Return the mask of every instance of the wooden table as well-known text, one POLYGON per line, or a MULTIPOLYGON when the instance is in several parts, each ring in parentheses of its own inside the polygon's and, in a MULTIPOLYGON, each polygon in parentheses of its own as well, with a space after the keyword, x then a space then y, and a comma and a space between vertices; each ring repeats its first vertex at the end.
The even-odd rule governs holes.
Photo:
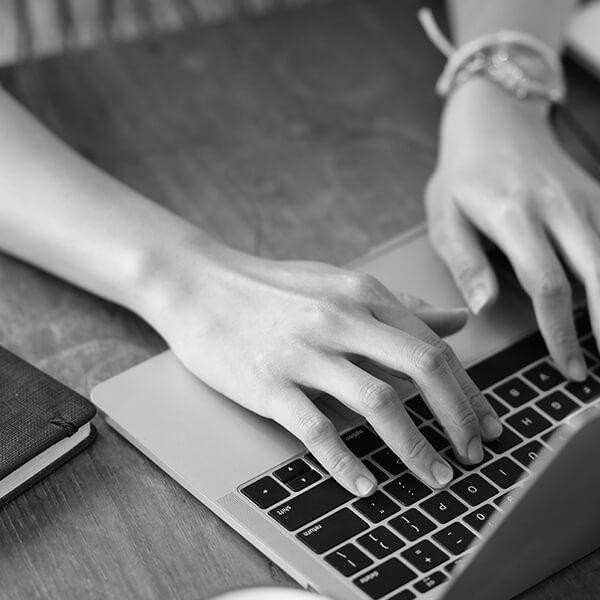
MULTIPOLYGON (((431 89, 443 61, 425 39, 413 19, 418 2, 411 0, 329 2, 212 28, 193 28, 181 33, 25 65, 0 72, 0 80, 40 118, 92 161, 238 248, 271 257, 318 259, 342 264, 423 218, 421 192, 434 163, 437 121, 441 105, 431 89)), ((261 584, 295 584, 282 572, 97 418, 100 436, 93 446, 0 511, 0 598, 82 600, 86 598, 202 599, 231 588, 261 584)), ((87 396, 92 386, 163 349, 165 343, 137 317, 6 256, 0 256, 0 342, 87 396)), ((528 599, 597 598, 600 585, 600 552, 596 552, 523 595, 528 599)), ((600 86, 572 67, 572 102, 587 130, 600 140, 600 86)))

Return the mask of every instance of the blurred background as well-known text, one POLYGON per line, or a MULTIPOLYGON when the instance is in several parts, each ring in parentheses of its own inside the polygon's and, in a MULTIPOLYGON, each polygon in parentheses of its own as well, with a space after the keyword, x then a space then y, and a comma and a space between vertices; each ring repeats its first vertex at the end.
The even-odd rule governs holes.
POLYGON ((176 31, 199 22, 218 22, 234 16, 255 15, 274 9, 328 0, 0 0, 0 66, 7 65, 41 56, 57 54, 72 49, 85 48, 115 40, 132 39, 165 31, 176 31))

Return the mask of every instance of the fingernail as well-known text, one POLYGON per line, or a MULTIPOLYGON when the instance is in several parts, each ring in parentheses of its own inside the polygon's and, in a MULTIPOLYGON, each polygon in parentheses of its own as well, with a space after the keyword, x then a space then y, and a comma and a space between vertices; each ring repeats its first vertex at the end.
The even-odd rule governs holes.
POLYGON ((370 494, 375 490, 376 484, 365 476, 359 476, 356 481, 356 488, 360 496, 365 496, 370 494))
POLYGON ((483 451, 480 439, 478 437, 474 437, 469 443, 467 449, 467 457, 469 461, 473 464, 477 464, 483 460, 483 451))
POLYGON ((481 424, 481 428, 484 435, 489 438, 494 439, 498 438, 502 432, 502 424, 498 419, 493 416, 488 414, 483 417, 481 424))
POLYGON ((582 381, 586 379, 587 375, 587 369, 585 363, 583 359, 579 357, 574 357, 569 360, 567 367, 567 372, 570 379, 577 381, 582 381))
POLYGON ((439 485, 444 486, 448 484, 451 480, 453 476, 453 472, 450 466, 446 463, 439 460, 437 460, 432 464, 431 471, 432 475, 439 485))
POLYGON ((472 313, 477 314, 487 305, 490 300, 491 295, 488 287, 484 282, 479 282, 472 287, 468 292, 467 302, 472 313))

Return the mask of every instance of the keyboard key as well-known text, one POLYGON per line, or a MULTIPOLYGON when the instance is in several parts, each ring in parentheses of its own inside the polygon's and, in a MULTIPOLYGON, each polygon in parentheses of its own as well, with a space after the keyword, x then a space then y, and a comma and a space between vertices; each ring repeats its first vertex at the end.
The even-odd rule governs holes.
POLYGON ((535 467, 532 468, 532 463, 539 457, 540 453, 544 450, 544 446, 539 442, 534 440, 511 453, 512 457, 525 467, 529 468, 535 470, 535 467))
POLYGON ((497 387, 493 390, 495 394, 508 404, 514 408, 516 408, 531 400, 537 396, 537 392, 520 378, 515 377, 497 387))
POLYGON ((485 394, 486 398, 499 417, 506 415, 509 411, 509 407, 508 409, 505 404, 490 394, 485 394))
POLYGON ((408 589, 406 589, 394 595, 387 600, 415 600, 416 596, 413 592, 408 589))
POLYGON ((431 589, 436 587, 448 579, 440 570, 435 572, 430 574, 425 577, 425 578, 414 584, 415 589, 420 593, 424 593, 431 589))
POLYGON ((492 455, 488 451, 484 449, 484 454, 483 459, 480 463, 476 464, 472 464, 466 465, 461 462, 455 455, 452 449, 446 452, 446 456, 452 461, 458 465, 460 465, 460 468, 465 471, 470 471, 478 469, 482 465, 488 462, 492 459, 492 455))
POLYGON ((372 522, 377 523, 400 511, 400 506, 388 497, 387 495, 380 491, 377 491, 369 497, 359 499, 353 503, 353 507, 372 522))
POLYGON ((565 382, 565 378, 552 366, 548 362, 544 361, 534 367, 524 372, 523 375, 527 380, 539 389, 543 391, 547 391, 555 387, 560 384, 565 382))
POLYGON ((241 492, 262 509, 267 508, 289 496, 289 492, 286 490, 271 477, 266 476, 247 486, 241 489, 241 492))
POLYGON ((320 480, 323 477, 316 471, 312 469, 287 483, 288 487, 296 492, 300 491, 320 480))
POLYGON ((348 508, 342 508, 342 509, 315 523, 297 534, 296 537, 316 553, 320 554, 345 541, 368 528, 368 524, 359 517, 348 508))
POLYGON ((289 531, 294 531, 354 498, 352 494, 332 479, 328 479, 313 487, 283 504, 270 510, 268 514, 289 531))
POLYGON ((418 415, 424 420, 429 420, 433 418, 433 415, 429 409, 427 405, 421 396, 416 396, 406 401, 405 405, 411 410, 418 415))
POLYGON ((438 451, 442 450, 450 445, 446 437, 443 436, 430 426, 424 426, 419 429, 426 439, 430 442, 434 449, 438 451))
POLYGON ((383 446, 383 442, 378 436, 365 426, 360 426, 340 436, 348 448, 358 457, 362 457, 383 446))
POLYGON ((520 495, 523 491, 521 487, 517 487, 500 496, 494 500, 494 504, 495 504, 501 508, 506 508, 502 506, 503 504, 508 505, 512 504, 520 495))
POLYGON ((477 531, 481 531, 486 524, 490 521, 495 514, 498 514, 496 509, 491 504, 487 504, 480 507, 476 510, 470 513, 464 517, 464 521, 470 526, 477 531))
POLYGON ((397 558, 391 558, 354 580, 355 585, 371 598, 376 600, 405 585, 417 577, 416 573, 397 558))
POLYGON ((394 480, 384 486, 384 490, 400 502, 403 506, 409 506, 421 500, 431 494, 432 490, 418 479, 411 473, 404 473, 394 480))
POLYGON ((579 408, 579 405, 574 401, 568 397, 561 391, 558 390, 541 399, 536 402, 536 406, 556 421, 562 421, 567 416, 579 408))
POLYGON ((520 434, 525 437, 530 438, 534 437, 543 431, 552 426, 552 423, 533 408, 531 407, 526 407, 508 418, 507 416, 506 422, 516 430, 520 434))
POLYGON ((519 479, 525 475, 524 470, 516 463, 507 457, 502 457, 494 462, 482 468, 482 473, 501 488, 506 489, 514 485, 519 479))
POLYGON ((331 565, 343 575, 347 577, 351 576, 372 564, 374 562, 369 558, 353 544, 348 544, 339 548, 325 557, 325 561, 331 565))
POLYGON ((439 522, 443 524, 447 523, 467 511, 467 507, 463 503, 446 491, 441 491, 431 498, 421 503, 420 507, 439 522))
POLYGON ((298 459, 274 471, 273 474, 280 482, 286 483, 310 470, 310 468, 307 463, 300 459, 298 459))
POLYGON ((433 569, 447 561, 449 557, 429 540, 422 540, 410 548, 401 552, 401 556, 420 571, 425 573, 433 569))
POLYGON ((374 454, 371 458, 379 465, 393 475, 398 475, 407 470, 407 468, 398 456, 388 448, 386 448, 374 454))
POLYGON ((412 542, 429 533, 435 529, 436 525, 422 513, 416 509, 412 508, 404 512, 400 515, 390 520, 388 524, 392 527, 406 539, 412 542))
POLYGON ((588 403, 597 398, 600 394, 600 383, 592 377, 588 377, 585 381, 581 382, 570 381, 565 387, 567 391, 583 402, 588 403))
POLYGON ((356 541, 371 554, 379 559, 385 558, 386 556, 404 546, 404 542, 397 536, 390 531, 387 527, 380 526, 360 537, 356 541))
POLYGON ((388 480, 389 476, 385 472, 378 468, 375 464, 368 460, 364 460, 363 463, 367 468, 376 478, 378 485, 388 480))
POLYGON ((491 441, 484 441, 485 446, 496 454, 502 454, 514 447, 522 442, 522 438, 515 433, 508 427, 505 424, 501 436, 495 440, 491 441))
POLYGON ((480 389, 486 389, 503 379, 512 375, 523 368, 547 355, 546 346, 540 334, 535 333, 514 344, 502 351, 481 362, 468 370, 469 375, 480 389))
POLYGON ((498 493, 497 489, 477 474, 471 474, 455 484, 451 486, 451 490, 462 499, 472 506, 476 506, 484 502, 498 493))
POLYGON ((463 525, 459 522, 454 522, 447 527, 434 534, 433 537, 441 546, 452 554, 457 555, 461 554, 466 551, 471 544, 477 537, 463 525))

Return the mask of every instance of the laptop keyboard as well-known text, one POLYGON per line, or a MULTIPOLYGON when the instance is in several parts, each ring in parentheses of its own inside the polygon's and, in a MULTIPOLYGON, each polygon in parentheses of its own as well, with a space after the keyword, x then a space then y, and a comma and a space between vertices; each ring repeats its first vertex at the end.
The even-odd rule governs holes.
POLYGON ((311 454, 304 454, 240 487, 239 491, 294 538, 324 560, 340 577, 349 578, 369 599, 411 600, 448 580, 453 569, 479 540, 479 534, 485 524, 516 498, 535 465, 531 465, 541 451, 550 450, 561 433, 559 426, 567 427, 570 418, 583 411, 600 396, 600 360, 585 311, 576 312, 576 326, 591 374, 584 383, 568 382, 553 365, 539 333, 533 334, 469 369, 469 374, 494 406, 504 425, 501 438, 484 444, 484 458, 481 464, 465 466, 457 460, 440 426, 421 397, 416 395, 405 402, 409 412, 425 436, 448 460, 454 470, 454 478, 445 490, 432 490, 412 474, 366 423, 343 433, 343 440, 374 474, 379 484, 377 491, 369 498, 357 498, 336 483, 311 454))

